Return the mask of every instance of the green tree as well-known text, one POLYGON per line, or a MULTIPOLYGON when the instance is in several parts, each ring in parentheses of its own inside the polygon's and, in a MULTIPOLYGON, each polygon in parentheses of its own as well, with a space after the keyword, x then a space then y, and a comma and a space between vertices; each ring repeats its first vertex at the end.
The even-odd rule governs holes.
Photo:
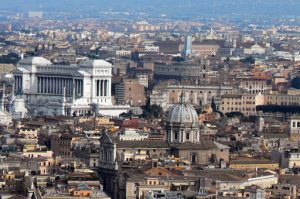
POLYGON ((150 108, 150 114, 151 116, 156 118, 161 116, 161 115, 163 111, 163 108, 162 110, 161 106, 154 104, 155 105, 151 105, 150 108))
POLYGON ((247 64, 255 64, 255 58, 251 57, 253 56, 249 56, 245 58, 240 60, 240 62, 247 64))
POLYGON ((213 111, 213 112, 217 112, 217 106, 214 100, 214 96, 213 95, 211 103, 211 107, 213 111))
POLYGON ((163 112, 163 110, 161 106, 154 104, 152 105, 150 105, 142 106, 143 112, 142 117, 147 118, 157 118, 161 116, 163 112))
POLYGON ((172 60, 173 61, 179 62, 184 61, 184 58, 183 58, 179 56, 175 56, 177 57, 173 57, 172 60))
POLYGON ((224 114, 228 117, 243 117, 244 116, 243 113, 239 112, 228 112, 230 113, 226 113, 224 114))
POLYGON ((230 58, 228 56, 225 60, 224 58, 224 62, 226 63, 230 62, 230 58))
POLYGON ((300 77, 296 77, 292 79, 291 83, 291 87, 295 88, 296 89, 300 89, 300 77))
POLYGON ((270 112, 275 113, 279 112, 284 113, 298 113, 299 115, 300 111, 300 106, 294 105, 296 106, 282 105, 259 105, 261 106, 257 106, 256 109, 257 111, 270 112))
POLYGON ((0 57, 0 63, 11 64, 17 64, 21 58, 17 55, 19 54, 13 53, 9 53, 9 54, 1 56, 0 57))

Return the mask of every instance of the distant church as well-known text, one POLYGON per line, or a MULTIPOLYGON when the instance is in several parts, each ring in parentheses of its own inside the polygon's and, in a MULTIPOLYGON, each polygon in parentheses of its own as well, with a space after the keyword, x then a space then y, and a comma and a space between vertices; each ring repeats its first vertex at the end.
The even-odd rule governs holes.
POLYGON ((196 165, 220 164, 222 162, 229 162, 229 147, 210 140, 201 141, 200 126, 198 115, 193 106, 186 102, 182 96, 180 103, 175 105, 170 110, 166 122, 167 141, 151 141, 147 140, 137 141, 133 141, 115 140, 108 132, 104 132, 100 140, 99 172, 102 180, 103 180, 104 190, 114 196, 113 198, 118 198, 121 196, 114 195, 118 189, 118 187, 119 176, 122 171, 123 164, 131 161, 151 159, 156 159, 159 157, 165 157, 172 156, 179 158, 183 161, 190 162, 191 166, 196 165))

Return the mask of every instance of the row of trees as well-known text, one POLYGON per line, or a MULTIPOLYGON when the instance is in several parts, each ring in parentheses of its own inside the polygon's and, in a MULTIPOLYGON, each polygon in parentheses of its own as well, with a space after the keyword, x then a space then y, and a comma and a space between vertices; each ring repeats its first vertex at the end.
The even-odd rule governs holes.
POLYGON ((284 114, 288 113, 292 113, 292 114, 296 113, 300 113, 300 106, 294 106, 278 105, 260 105, 262 106, 257 106, 256 109, 257 111, 268 112, 275 113, 277 112, 286 113, 284 114))
POLYGON ((0 56, 0 63, 5 64, 17 64, 21 58, 20 58, 18 54, 14 53, 8 53, 10 54, 0 56))

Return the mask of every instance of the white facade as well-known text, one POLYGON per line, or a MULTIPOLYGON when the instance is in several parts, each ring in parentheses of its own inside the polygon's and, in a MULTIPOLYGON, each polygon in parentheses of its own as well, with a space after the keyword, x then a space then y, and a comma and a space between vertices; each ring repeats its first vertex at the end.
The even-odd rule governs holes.
POLYGON ((292 117, 294 118, 291 118, 289 127, 290 131, 290 134, 296 133, 300 133, 300 118, 292 117))
POLYGON ((11 115, 7 112, 2 110, 0 110, 0 125, 7 126, 12 125, 12 119, 11 115))
POLYGON ((180 96, 183 91, 185 98, 189 103, 195 106, 200 105, 206 105, 211 102, 213 96, 218 108, 219 106, 221 95, 229 93, 234 93, 236 92, 233 87, 229 86, 215 86, 195 85, 197 86, 191 85, 170 85, 166 86, 162 85, 162 86, 154 88, 150 96, 150 103, 151 105, 155 104, 160 105, 165 112, 176 103, 180 102, 180 96))
POLYGON ((252 78, 244 77, 239 77, 241 78, 237 78, 240 80, 239 87, 241 89, 244 91, 249 92, 247 93, 253 94, 264 93, 272 90, 272 85, 268 84, 266 80, 261 80, 252 78))
POLYGON ((146 87, 147 89, 148 87, 148 75, 146 74, 138 74, 135 76, 137 76, 139 84, 140 84, 146 87))
POLYGON ((281 165, 284 168, 299 168, 300 166, 300 154, 299 150, 290 150, 292 151, 287 151, 282 154, 281 165))
POLYGON ((168 92, 164 91, 166 92, 160 92, 153 90, 151 94, 150 95, 150 105, 154 105, 155 104, 160 106, 164 111, 168 111, 167 110, 169 107, 167 103, 168 101, 168 92))
POLYGON ((104 115, 118 115, 123 112, 127 111, 129 107, 124 106, 120 107, 112 106, 111 87, 112 65, 104 60, 84 60, 78 65, 54 65, 47 59, 40 57, 33 57, 29 58, 26 58, 20 61, 17 70, 14 71, 15 85, 15 92, 18 97, 24 99, 29 114, 38 115, 83 115, 94 109, 91 107, 99 107, 99 112, 104 115))
POLYGON ((290 139, 293 141, 299 141, 300 139, 300 116, 298 115, 293 115, 288 119, 289 123, 289 131, 290 139))
POLYGON ((117 58, 118 57, 131 56, 131 51, 123 50, 117 50, 116 53, 117 58))
POLYGON ((266 49, 257 44, 255 44, 249 48, 245 48, 244 50, 244 54, 247 55, 261 54, 265 54, 266 50, 266 49))
POLYGON ((240 189, 244 189, 247 187, 254 185, 259 186, 262 188, 268 188, 272 186, 273 185, 278 183, 278 177, 275 175, 267 175, 263 176, 250 178, 246 180, 238 181, 222 181, 217 183, 217 187, 221 190, 240 189))
POLYGON ((138 131, 140 130, 129 128, 125 128, 123 131, 122 130, 118 136, 118 140, 120 140, 135 141, 140 140, 147 140, 148 138, 148 134, 143 132, 138 131))
POLYGON ((25 100, 21 98, 14 98, 12 102, 12 107, 11 112, 10 112, 13 119, 19 119, 24 118, 28 116, 28 112, 25 106, 25 100))
POLYGON ((146 46, 144 48, 146 53, 147 52, 157 52, 158 54, 159 50, 159 46, 146 46))

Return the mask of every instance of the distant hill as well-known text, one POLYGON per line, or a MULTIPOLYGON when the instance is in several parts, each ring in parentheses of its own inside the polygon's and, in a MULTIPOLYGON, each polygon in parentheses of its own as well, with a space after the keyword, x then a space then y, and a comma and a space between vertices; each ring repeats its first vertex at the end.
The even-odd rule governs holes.
POLYGON ((252 16, 277 17, 296 16, 300 16, 300 0, 12 0, 1 0, 0 11, 5 10, 27 12, 31 10, 35 10, 51 12, 55 11, 64 12, 69 12, 86 13, 106 11, 118 11, 141 12, 154 17, 158 15, 164 14, 170 17, 217 17, 224 16, 236 18, 243 16, 251 17, 252 16))

